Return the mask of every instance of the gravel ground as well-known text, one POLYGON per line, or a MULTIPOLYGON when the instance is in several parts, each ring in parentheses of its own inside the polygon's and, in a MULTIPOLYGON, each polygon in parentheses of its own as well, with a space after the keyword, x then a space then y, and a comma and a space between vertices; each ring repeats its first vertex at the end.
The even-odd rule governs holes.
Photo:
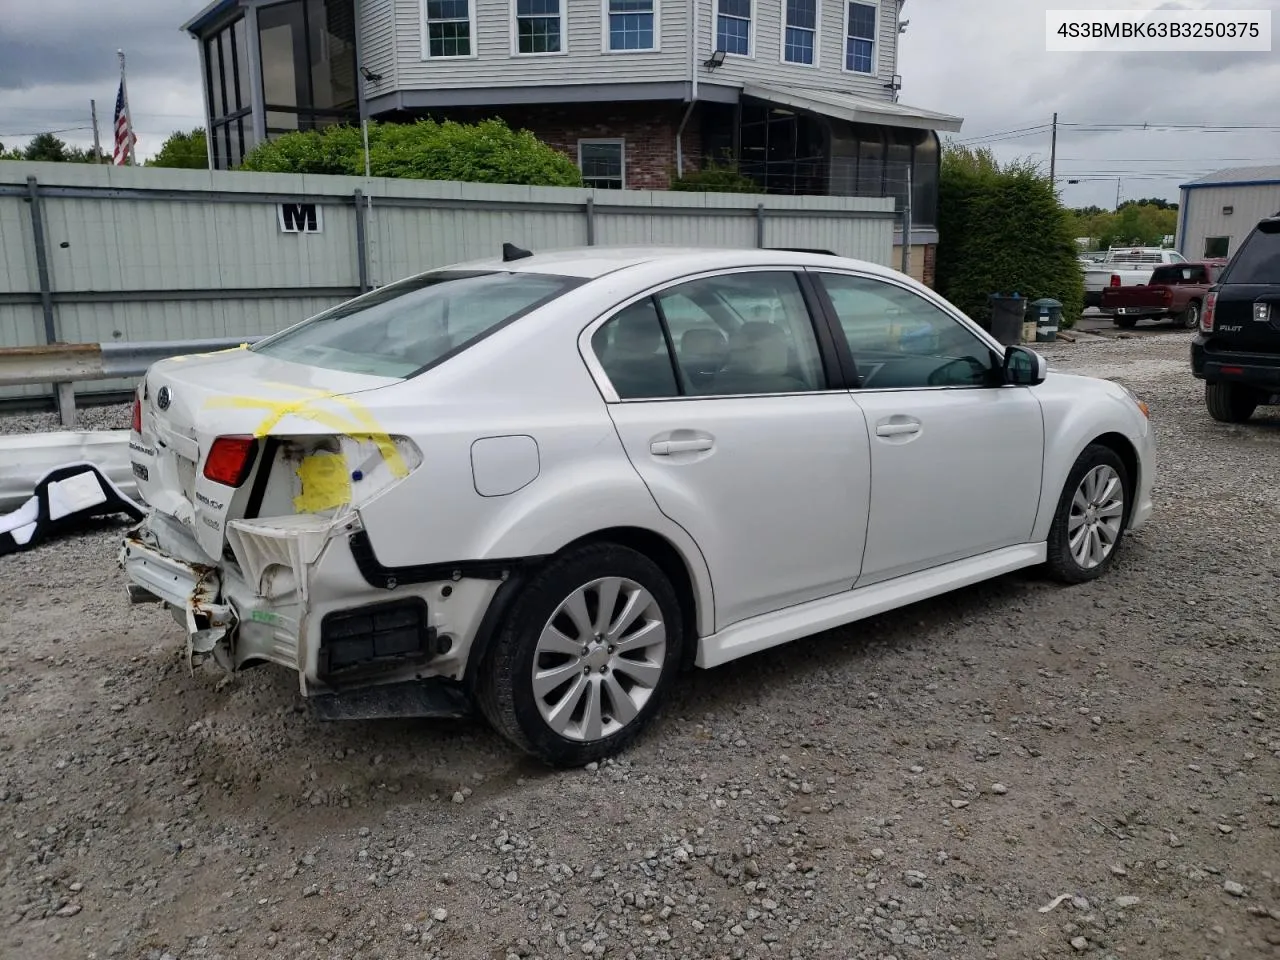
POLYGON ((0 956, 7 958, 712 958, 1254 958, 1280 955, 1280 705, 1276 633, 1280 530, 1280 414, 1266 411, 1241 428, 1212 423, 1186 365, 1187 335, 1051 346, 1056 367, 1117 377, 1149 400, 1161 443, 1156 515, 1105 580, 1069 590, 1019 574, 683 679, 653 729, 619 761, 559 775, 523 759, 477 722, 317 722, 300 705, 291 676, 270 667, 228 679, 211 667, 186 670, 176 625, 154 609, 129 607, 113 557, 121 528, 107 524, 0 562, 0 695, 6 720, 0 728, 0 956))

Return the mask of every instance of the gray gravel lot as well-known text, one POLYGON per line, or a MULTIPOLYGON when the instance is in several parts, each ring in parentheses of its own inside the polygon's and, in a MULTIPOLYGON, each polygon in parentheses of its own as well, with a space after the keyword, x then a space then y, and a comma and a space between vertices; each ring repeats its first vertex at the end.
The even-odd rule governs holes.
MULTIPOLYGON (((656 724, 622 760, 577 772, 554 774, 519 756, 477 722, 318 722, 299 704, 294 678, 270 667, 228 679, 209 666, 187 673, 177 628, 165 614, 128 605, 114 556, 121 528, 111 523, 0 562, 0 921, 0 958, 789 958, 1254 958, 1280 955, 1280 645, 1276 637, 1280 528, 1280 412, 1266 411, 1239 428, 1211 422, 1186 364, 1188 335, 1178 334, 1050 347, 1054 366, 1118 378, 1149 401, 1161 444, 1156 515, 1104 581, 1069 589, 1019 574, 685 678, 656 724)), ((8 428, 48 429, 53 421, 22 417, 8 428)))

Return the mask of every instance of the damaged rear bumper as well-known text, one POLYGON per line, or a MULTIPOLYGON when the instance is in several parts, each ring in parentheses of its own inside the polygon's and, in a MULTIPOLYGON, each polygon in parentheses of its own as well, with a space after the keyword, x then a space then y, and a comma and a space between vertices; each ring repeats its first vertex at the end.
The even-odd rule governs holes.
POLYGON ((327 716, 458 716, 465 702, 461 688, 470 649, 499 581, 452 576, 452 567, 437 581, 401 585, 369 583, 352 549, 352 535, 361 529, 357 514, 337 520, 315 515, 228 521, 227 556, 215 563, 201 549, 185 524, 154 510, 125 537, 119 556, 133 602, 164 602, 187 634, 187 655, 208 654, 230 671, 266 661, 297 671, 301 691, 327 716))
POLYGON ((216 602, 222 591, 220 573, 214 565, 174 556, 160 549, 155 536, 145 520, 127 534, 120 553, 120 562, 130 580, 130 598, 134 603, 149 600, 164 602, 187 631, 188 655, 212 653, 219 642, 226 639, 236 624, 236 615, 229 604, 216 602))

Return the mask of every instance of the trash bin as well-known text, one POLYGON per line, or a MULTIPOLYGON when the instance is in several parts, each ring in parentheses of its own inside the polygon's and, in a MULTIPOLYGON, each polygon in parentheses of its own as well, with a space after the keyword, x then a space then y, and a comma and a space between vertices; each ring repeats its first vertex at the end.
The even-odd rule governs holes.
POLYGON ((1031 304, 1036 320, 1036 333, 1035 338, 1037 342, 1052 342, 1056 340, 1061 321, 1063 305, 1059 301, 1046 297, 1035 301, 1031 304))
POLYGON ((993 294, 988 297, 992 313, 990 332, 1002 344, 1006 346, 1018 344, 1022 336, 1022 326, 1026 311, 1027 300, 1014 291, 1012 296, 1000 294, 993 294))

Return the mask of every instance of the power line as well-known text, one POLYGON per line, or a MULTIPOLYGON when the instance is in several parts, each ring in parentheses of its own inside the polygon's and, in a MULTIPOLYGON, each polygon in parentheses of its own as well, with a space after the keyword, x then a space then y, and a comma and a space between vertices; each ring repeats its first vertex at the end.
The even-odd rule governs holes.
POLYGON ((76 126, 49 130, 45 130, 30 132, 6 132, 0 133, 0 136, 9 137, 32 137, 47 134, 53 134, 77 131, 84 131, 91 130, 92 126, 76 126))
POLYGON ((1276 156, 1270 157, 1216 158, 1197 157, 1189 158, 1158 157, 1152 158, 1058 158, 1059 162, 1118 163, 1166 163, 1170 164, 1179 163, 1224 163, 1239 162, 1276 163, 1276 156))

